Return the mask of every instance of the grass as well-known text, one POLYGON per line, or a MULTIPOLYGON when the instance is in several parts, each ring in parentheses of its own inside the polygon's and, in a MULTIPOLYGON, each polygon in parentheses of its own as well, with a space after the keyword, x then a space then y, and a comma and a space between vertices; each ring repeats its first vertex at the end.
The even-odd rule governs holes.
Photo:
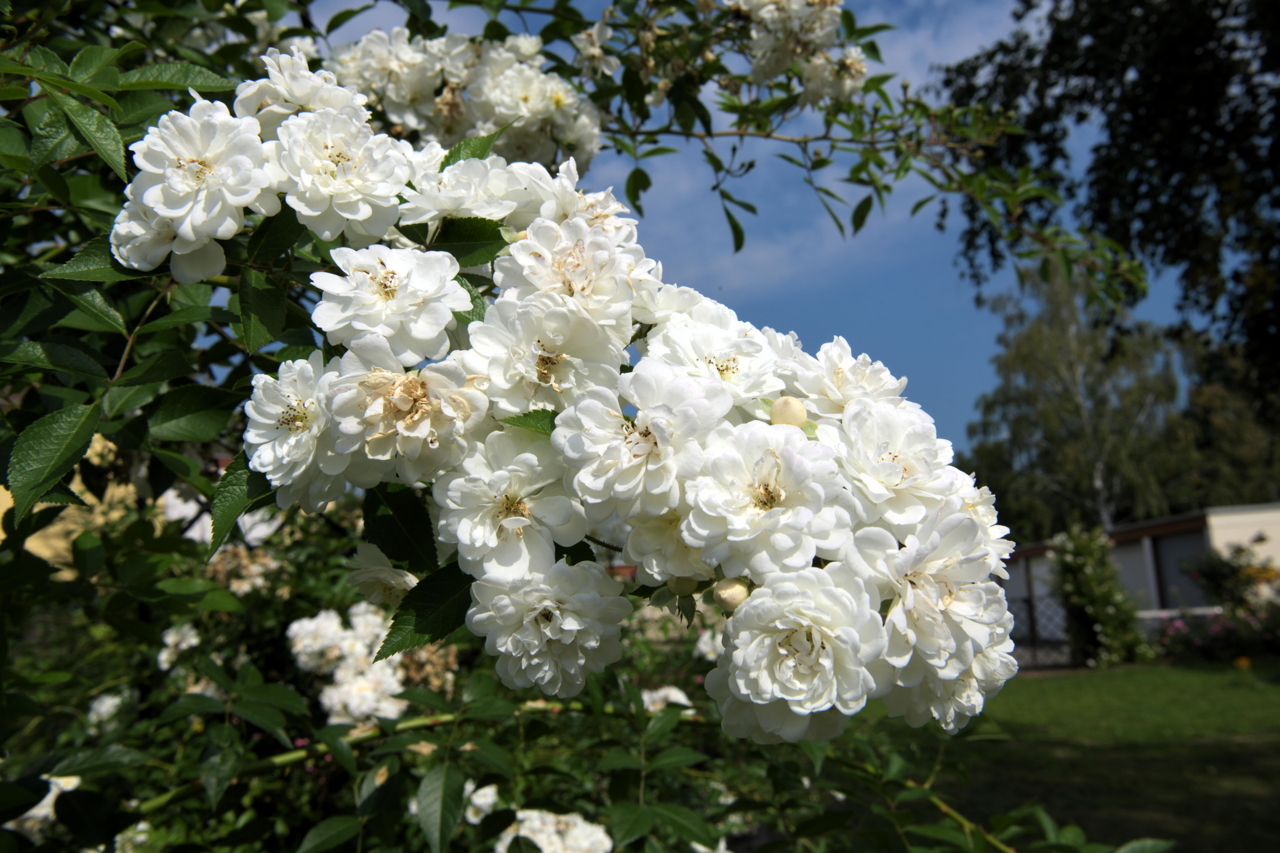
MULTIPOLYGON (((1179 851, 1244 853, 1280 850, 1280 661, 1257 661, 1249 672, 1229 666, 1147 666, 1111 670, 1025 673, 1010 682, 964 736, 954 739, 948 749, 952 765, 938 785, 965 814, 991 816, 1033 802, 1044 806, 1061 823, 1078 823, 1092 841, 1115 843, 1139 837, 1159 837, 1177 840, 1179 851)), ((876 725, 902 725, 888 720, 876 725)))

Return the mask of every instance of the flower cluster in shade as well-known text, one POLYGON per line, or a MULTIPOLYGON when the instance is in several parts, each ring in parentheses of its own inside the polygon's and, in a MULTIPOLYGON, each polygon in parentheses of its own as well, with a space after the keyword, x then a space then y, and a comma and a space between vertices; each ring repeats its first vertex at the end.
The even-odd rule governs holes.
MULTIPOLYGON (((364 93, 390 124, 407 133, 416 132, 421 142, 432 141, 448 147, 468 137, 486 136, 506 127, 493 152, 513 160, 552 164, 571 155, 583 171, 601 147, 600 115, 595 105, 563 78, 543 70, 542 39, 531 34, 512 35, 500 42, 452 34, 428 40, 399 26, 388 33, 375 29, 356 42, 338 47, 324 65, 340 82, 364 93)), ((610 36, 598 27, 574 39, 594 68, 614 68, 589 35, 610 36)))
MULTIPOLYGON (((1015 672, 1005 596, 997 581, 1012 545, 997 522, 992 495, 953 465, 951 443, 937 437, 931 417, 903 396, 906 382, 838 337, 810 354, 794 336, 755 326, 696 290, 668 283, 639 243, 637 224, 610 191, 585 193, 572 158, 553 172, 537 163, 451 158, 434 142, 420 150, 372 130, 366 97, 295 55, 267 54, 268 77, 237 88, 235 110, 207 101, 166 117, 133 149, 148 168, 134 183, 112 239, 120 261, 143 269, 164 259, 137 230, 170 228, 174 277, 211 275, 223 266, 217 241, 242 226, 243 207, 286 203, 319 240, 344 239, 329 268, 310 274, 311 320, 335 353, 282 362, 277 375, 254 375, 244 440, 250 468, 267 476, 279 506, 319 511, 347 491, 396 482, 414 489, 432 517, 440 555, 474 578, 466 625, 484 641, 505 684, 567 699, 623 655, 620 633, 638 586, 680 597, 701 593, 730 614, 707 690, 720 707, 727 732, 766 743, 832 737, 873 698, 915 726, 933 719, 954 732, 1015 672), (507 243, 492 262, 466 270, 429 243, 447 219, 489 219, 507 243), (629 588, 596 562, 573 559, 590 538, 613 545, 638 570, 629 588), (235 229, 215 227, 216 212, 234 219, 235 229), (218 263, 192 265, 192 257, 213 254, 218 263)), ((371 662, 384 617, 362 611, 368 631, 328 613, 289 629, 301 665, 355 686, 325 702, 335 720, 364 718, 400 690, 393 670, 371 662)), ((369 546, 352 578, 371 601, 394 607, 418 579, 369 546)))
POLYGON ((725 0, 726 5, 749 20, 750 39, 747 51, 752 61, 752 78, 758 84, 764 84, 787 73, 794 73, 800 85, 800 104, 817 105, 827 102, 847 100, 862 89, 868 77, 867 57, 860 47, 849 45, 836 50, 841 38, 841 0, 725 0))

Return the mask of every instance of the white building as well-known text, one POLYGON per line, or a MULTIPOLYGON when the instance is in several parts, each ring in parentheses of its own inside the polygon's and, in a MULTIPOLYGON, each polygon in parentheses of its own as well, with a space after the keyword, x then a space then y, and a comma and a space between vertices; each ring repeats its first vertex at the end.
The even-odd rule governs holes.
MULTIPOLYGON (((1280 503, 1209 508, 1186 514, 1116 526, 1109 534, 1113 542, 1112 558, 1141 618, 1151 620, 1211 606, 1196 583, 1182 568, 1186 562, 1212 548, 1225 556, 1235 544, 1249 546, 1261 557, 1280 565, 1280 503)), ((1025 663, 1065 663, 1066 623, 1063 607, 1052 595, 1053 566, 1047 555, 1049 544, 1042 542, 1017 549, 1008 560, 1009 580, 1004 583, 1016 622, 1014 640, 1025 647, 1019 658, 1025 663)))

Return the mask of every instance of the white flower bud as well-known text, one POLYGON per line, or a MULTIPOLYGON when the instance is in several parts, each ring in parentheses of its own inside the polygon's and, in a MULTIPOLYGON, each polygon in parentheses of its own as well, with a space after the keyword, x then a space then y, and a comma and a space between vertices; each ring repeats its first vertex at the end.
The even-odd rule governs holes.
POLYGON ((771 412, 771 422, 775 425, 785 424, 800 427, 808 421, 808 415, 804 403, 796 397, 782 396, 775 400, 771 412))
POLYGON ((714 586, 714 597, 717 604, 727 613, 731 613, 746 600, 750 593, 750 586, 745 578, 724 578, 714 586))
POLYGON ((691 577, 685 577, 673 576, 667 580, 667 585, 671 592, 678 596, 692 595, 696 591, 698 584, 698 580, 691 577))

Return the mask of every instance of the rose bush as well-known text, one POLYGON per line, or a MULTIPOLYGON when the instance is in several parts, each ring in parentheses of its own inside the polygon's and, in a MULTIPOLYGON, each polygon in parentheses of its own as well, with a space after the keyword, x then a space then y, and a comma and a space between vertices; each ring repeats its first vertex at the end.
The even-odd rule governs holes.
MULTIPOLYGON (((816 114, 862 162, 856 174, 884 199, 886 177, 929 163, 942 187, 999 207, 1032 188, 998 181, 980 190, 917 141, 944 126, 972 141, 970 119, 909 100, 879 112, 884 80, 866 76, 875 34, 830 3, 623 6, 590 23, 571 3, 557 1, 540 35, 510 33, 500 4, 481 38, 445 33, 423 3, 406 3, 409 27, 327 50, 305 4, 248 1, 235 6, 89 3, 12 8, 0 57, 6 237, 0 294, 10 308, 0 356, 8 389, 1 436, 13 506, 4 517, 5 731, 14 759, 0 792, 9 846, 286 846, 312 853, 345 845, 573 849, 714 847, 733 832, 839 850, 855 826, 859 845, 901 844, 906 826, 969 850, 976 842, 1007 850, 1021 815, 987 829, 947 810, 889 743, 863 729, 853 753, 827 745, 875 699, 910 723, 958 731, 1015 671, 1000 576, 1011 546, 986 490, 951 465, 951 448, 889 370, 838 338, 810 355, 793 336, 744 322, 728 307, 668 281, 640 244, 641 226, 610 190, 587 192, 582 173, 603 145, 636 158, 661 155, 662 135, 716 135, 700 89, 715 80, 734 133, 776 134, 788 120, 816 114), (570 64, 545 48, 558 40, 579 54, 570 64), (731 54, 749 60, 751 74, 731 72, 731 54), (771 747, 722 740, 706 726, 771 747), (643 127, 659 108, 672 120, 643 127)), ((1110 275, 1109 248, 1064 243, 1064 257, 1110 275)), ((708 154, 726 208, 751 209, 719 185, 737 169, 708 154)), ((636 208, 649 179, 637 164, 625 193, 636 208)), ((1044 822, 1050 843, 1084 843, 1044 822)), ((853 210, 855 232, 870 210, 871 195, 853 210)), ((800 139, 807 175, 820 166, 800 139)))

